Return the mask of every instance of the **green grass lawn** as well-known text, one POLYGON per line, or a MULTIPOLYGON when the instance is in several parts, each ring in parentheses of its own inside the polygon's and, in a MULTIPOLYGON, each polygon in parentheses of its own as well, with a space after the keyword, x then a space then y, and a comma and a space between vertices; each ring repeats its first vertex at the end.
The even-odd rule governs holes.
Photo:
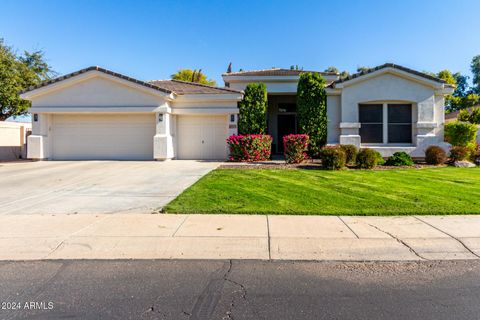
POLYGON ((169 213, 217 213, 240 214, 291 214, 320 215, 397 215, 420 214, 480 214, 480 169, 445 167, 443 168, 387 170, 383 171, 367 170, 328 171, 321 170, 229 169, 218 169, 205 176, 166 206, 165 211, 169 213))

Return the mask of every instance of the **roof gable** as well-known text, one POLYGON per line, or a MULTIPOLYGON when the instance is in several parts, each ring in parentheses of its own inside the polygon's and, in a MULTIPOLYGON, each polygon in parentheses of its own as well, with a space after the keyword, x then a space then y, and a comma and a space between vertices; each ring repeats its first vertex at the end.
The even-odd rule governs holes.
POLYGON ((451 86, 446 84, 444 80, 432 76, 425 73, 421 72, 398 65, 391 63, 387 63, 368 70, 356 73, 344 78, 334 81, 331 85, 331 87, 341 87, 345 84, 363 80, 372 77, 386 73, 391 73, 405 76, 416 80, 422 82, 427 82, 431 84, 435 84, 438 86, 451 86))
POLYGON ((159 80, 147 82, 130 77, 96 66, 85 68, 38 84, 25 89, 20 92, 23 98, 29 98, 36 95, 39 91, 43 91, 54 88, 54 87, 63 85, 64 82, 75 79, 80 79, 84 77, 88 77, 88 74, 95 73, 103 74, 106 76, 115 78, 120 81, 128 83, 134 86, 138 86, 150 91, 166 96, 173 94, 177 95, 196 94, 229 94, 236 93, 241 94, 241 91, 225 88, 221 88, 195 83, 173 80, 159 80))

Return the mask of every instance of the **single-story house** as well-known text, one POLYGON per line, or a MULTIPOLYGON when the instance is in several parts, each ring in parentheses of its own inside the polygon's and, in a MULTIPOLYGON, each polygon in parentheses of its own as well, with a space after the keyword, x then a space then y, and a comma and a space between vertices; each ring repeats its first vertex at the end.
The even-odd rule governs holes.
MULTIPOLYGON (((31 101, 32 133, 28 139, 28 158, 40 159, 142 159, 146 160, 183 159, 226 159, 228 154, 226 139, 237 132, 238 109, 237 104, 242 98, 246 84, 253 82, 262 82, 266 84, 268 93, 268 132, 274 139, 274 153, 282 153, 281 136, 297 132, 296 101, 297 82, 303 70, 273 69, 224 73, 225 87, 221 88, 173 80, 165 80, 144 82, 98 67, 90 67, 37 85, 22 92, 21 97, 31 101)), ((328 144, 353 144, 359 147, 372 147, 387 157, 396 151, 405 151, 416 157, 424 157, 424 149, 430 145, 443 145, 444 105, 444 95, 453 93, 454 87, 437 78, 394 64, 386 64, 342 79, 335 73, 319 72, 327 81, 328 144)))

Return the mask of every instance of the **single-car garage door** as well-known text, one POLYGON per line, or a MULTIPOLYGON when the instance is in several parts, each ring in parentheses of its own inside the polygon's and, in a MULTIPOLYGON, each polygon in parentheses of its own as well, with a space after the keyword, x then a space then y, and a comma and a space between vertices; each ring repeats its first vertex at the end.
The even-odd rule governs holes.
POLYGON ((226 116, 179 116, 177 123, 177 159, 184 159, 213 160, 225 160, 227 157, 227 145, 226 141, 228 137, 228 125, 226 116))
POLYGON ((76 114, 74 115, 54 115, 52 127, 53 134, 52 141, 52 147, 53 159, 60 160, 87 160, 91 159, 106 160, 153 160, 153 138, 155 134, 155 114, 130 114, 126 115, 110 114, 98 114, 90 115, 76 114))

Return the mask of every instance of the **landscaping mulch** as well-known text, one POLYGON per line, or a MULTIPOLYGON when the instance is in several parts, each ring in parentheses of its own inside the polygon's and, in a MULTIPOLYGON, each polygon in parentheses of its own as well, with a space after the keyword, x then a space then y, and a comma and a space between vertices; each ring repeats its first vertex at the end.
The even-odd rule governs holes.
MULTIPOLYGON (((305 162, 297 164, 288 164, 282 161, 252 162, 245 162, 239 163, 233 162, 221 165, 219 168, 224 169, 243 169, 247 170, 254 169, 290 169, 323 170, 320 160, 310 160, 305 162)), ((386 170, 409 169, 414 169, 435 168, 444 167, 448 165, 443 165, 437 166, 419 162, 414 164, 413 166, 385 166, 387 165, 378 166, 373 169, 360 169, 355 166, 348 166, 342 170, 386 170)))

